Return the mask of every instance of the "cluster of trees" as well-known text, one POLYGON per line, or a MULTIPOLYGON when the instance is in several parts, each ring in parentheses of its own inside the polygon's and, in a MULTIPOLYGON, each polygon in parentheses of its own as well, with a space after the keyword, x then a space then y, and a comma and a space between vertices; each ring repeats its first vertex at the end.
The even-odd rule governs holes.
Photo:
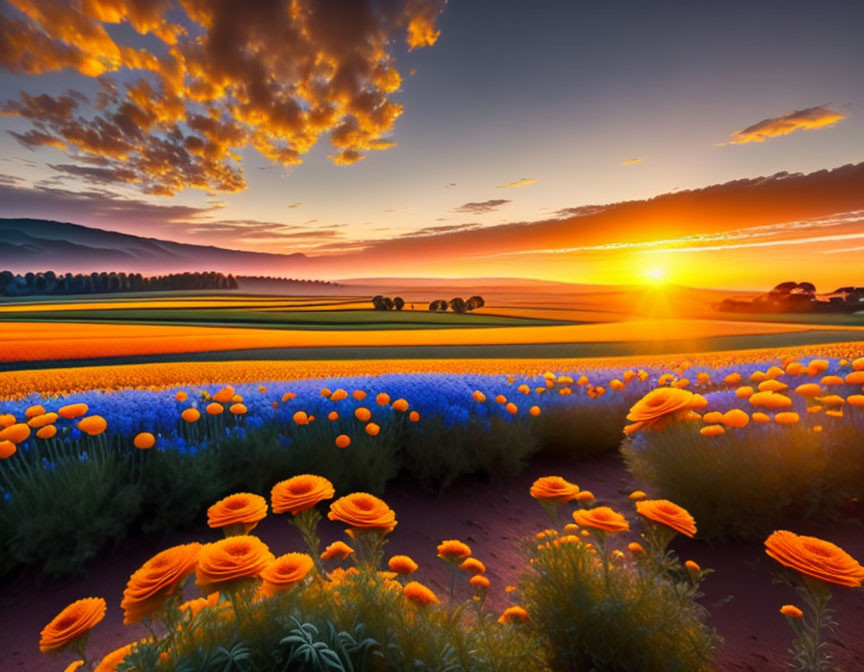
POLYGON ((449 301, 439 299, 431 302, 428 307, 429 311, 436 312, 446 312, 449 308, 452 312, 461 313, 469 312, 485 306, 485 301, 481 296, 475 295, 466 300, 459 297, 454 298, 449 301))
POLYGON ((16 274, 4 269, 0 274, 0 296, 60 295, 95 294, 100 293, 181 290, 228 290, 238 288, 237 281, 234 276, 215 272, 189 272, 147 277, 139 273, 95 272, 88 274, 56 274, 52 271, 34 273, 16 274))
POLYGON ((390 311, 395 310, 399 311, 403 310, 405 303, 404 299, 398 296, 393 298, 380 295, 377 295, 372 298, 372 303, 375 310, 379 310, 390 311))
POLYGON ((720 303, 720 311, 749 312, 853 312, 864 309, 864 287, 842 287, 828 294, 823 294, 820 299, 814 284, 809 282, 789 282, 780 283, 768 292, 757 297, 751 301, 739 301, 727 299, 720 303))

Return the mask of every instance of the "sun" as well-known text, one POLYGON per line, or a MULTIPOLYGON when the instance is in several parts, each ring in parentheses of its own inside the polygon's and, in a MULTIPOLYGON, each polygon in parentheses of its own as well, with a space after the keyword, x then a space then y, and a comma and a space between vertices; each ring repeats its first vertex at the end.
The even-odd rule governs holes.
POLYGON ((643 273, 644 281, 648 284, 655 284, 657 285, 665 283, 667 278, 667 272, 665 268, 657 266, 646 268, 643 273))

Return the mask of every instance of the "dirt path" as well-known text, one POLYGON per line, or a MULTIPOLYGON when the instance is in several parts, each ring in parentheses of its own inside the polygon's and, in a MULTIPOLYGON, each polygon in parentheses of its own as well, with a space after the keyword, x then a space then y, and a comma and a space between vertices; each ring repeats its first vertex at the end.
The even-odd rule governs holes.
MULTIPOLYGON (((458 484, 438 498, 404 485, 395 487, 385 497, 399 520, 387 553, 407 553, 420 563, 419 579, 444 592, 445 572, 435 557, 435 547, 442 539, 459 538, 471 545, 475 555, 486 563, 492 586, 490 601, 496 610, 509 603, 503 587, 516 583, 521 561, 520 540, 545 526, 542 512, 528 495, 528 487, 538 475, 559 474, 594 492, 598 499, 623 511, 633 510, 625 496, 635 487, 616 456, 606 456, 589 462, 572 463, 558 459, 536 461, 520 477, 502 484, 458 484)), ((53 672, 63 670, 66 662, 39 655, 37 644, 41 628, 67 603, 84 596, 103 596, 110 604, 105 621, 92 632, 90 651, 104 653, 144 635, 142 628, 124 628, 119 603, 129 574, 154 553, 173 544, 219 537, 202 525, 201 529, 152 538, 130 540, 92 564, 87 577, 58 583, 40 582, 30 575, 0 585, 0 668, 5 672, 53 672)), ((692 559, 717 571, 704 583, 712 623, 726 640, 716 669, 724 671, 781 672, 792 633, 778 612, 780 605, 796 600, 790 588, 771 582, 777 567, 757 545, 717 545, 681 540, 675 545, 683 559, 692 559), (731 598, 721 606, 710 605, 731 598)), ((848 672, 864 668, 864 596, 861 591, 838 589, 833 603, 841 629, 831 643, 838 662, 848 672)), ((840 544, 855 557, 864 559, 864 531, 859 514, 828 526, 808 524, 793 527, 796 532, 817 535, 840 544)), ((276 516, 264 521, 256 532, 278 554, 302 548, 294 528, 276 516)), ((327 522, 321 526, 325 542, 340 537, 341 527, 327 522)))

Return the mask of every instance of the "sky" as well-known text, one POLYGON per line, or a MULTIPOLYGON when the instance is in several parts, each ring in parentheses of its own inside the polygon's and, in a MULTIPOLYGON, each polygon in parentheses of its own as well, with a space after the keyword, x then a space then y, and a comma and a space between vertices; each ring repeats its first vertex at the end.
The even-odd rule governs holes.
POLYGON ((864 161, 864 40, 864 4, 856 0, 728 2, 514 2, 503 0, 303 0, 254 3, 154 0, 11 0, 0 4, 0 216, 60 219, 140 235, 248 250, 305 254, 304 274, 329 278, 369 275, 515 276, 589 283, 672 282, 695 286, 753 288, 804 278, 823 286, 864 283, 857 262, 864 247, 864 171, 830 170, 864 161))

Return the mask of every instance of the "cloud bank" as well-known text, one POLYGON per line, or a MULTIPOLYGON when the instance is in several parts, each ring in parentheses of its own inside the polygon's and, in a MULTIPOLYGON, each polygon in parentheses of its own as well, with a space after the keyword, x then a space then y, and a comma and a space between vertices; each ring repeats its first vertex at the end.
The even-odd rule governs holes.
POLYGON ((845 114, 830 109, 824 106, 817 106, 805 109, 793 111, 779 117, 765 119, 742 130, 733 133, 725 144, 747 144, 755 142, 761 143, 768 139, 790 134, 795 132, 822 128, 833 125, 846 118, 845 114))

